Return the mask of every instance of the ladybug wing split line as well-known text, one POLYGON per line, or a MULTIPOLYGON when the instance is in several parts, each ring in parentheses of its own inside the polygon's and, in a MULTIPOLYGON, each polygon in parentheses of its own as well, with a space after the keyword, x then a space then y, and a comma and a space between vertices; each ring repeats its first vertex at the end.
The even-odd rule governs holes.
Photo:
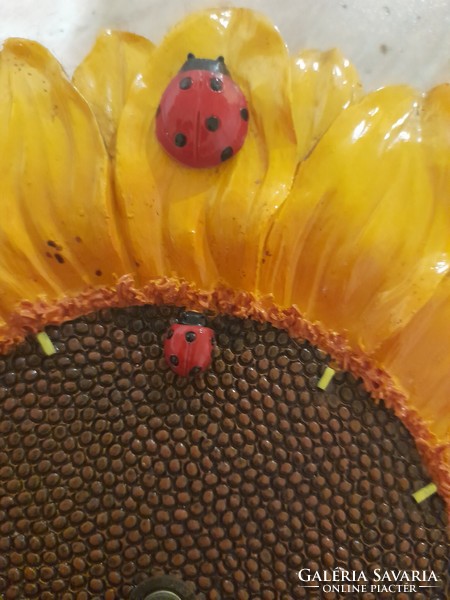
POLYGON ((164 354, 166 362, 173 372, 182 377, 194 376, 207 370, 211 363, 214 344, 214 331, 210 328, 206 326, 206 319, 204 315, 192 311, 188 311, 181 314, 180 320, 169 328, 164 343, 164 354))
POLYGON ((231 78, 222 55, 215 60, 198 58, 188 53, 188 58, 177 75, 172 79, 162 96, 156 116, 156 136, 165 150, 170 156, 186 166, 196 168, 208 168, 216 166, 235 155, 241 148, 247 135, 249 114, 246 99, 239 87, 231 78))

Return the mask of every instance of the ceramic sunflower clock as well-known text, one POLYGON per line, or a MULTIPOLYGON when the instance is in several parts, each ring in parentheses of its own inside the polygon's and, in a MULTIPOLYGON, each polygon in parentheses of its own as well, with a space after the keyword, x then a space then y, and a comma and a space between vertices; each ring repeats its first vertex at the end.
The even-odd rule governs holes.
POLYGON ((431 587, 440 599, 449 594, 447 524, 450 502, 450 381, 448 256, 450 252, 450 87, 445 83, 423 94, 402 84, 364 94, 354 67, 337 51, 289 54, 277 30, 262 16, 244 8, 196 12, 171 30, 158 47, 142 37, 114 30, 102 33, 69 82, 55 58, 36 42, 8 39, 0 54, 0 292, 0 590, 5 598, 78 599, 306 598, 312 586, 326 598, 343 598, 351 592, 362 598, 425 598, 431 587))

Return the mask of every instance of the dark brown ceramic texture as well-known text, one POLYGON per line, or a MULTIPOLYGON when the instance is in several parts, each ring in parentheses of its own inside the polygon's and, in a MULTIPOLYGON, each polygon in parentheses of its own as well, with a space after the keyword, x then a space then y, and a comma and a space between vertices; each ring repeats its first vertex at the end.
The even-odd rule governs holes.
POLYGON ((104 311, 47 330, 58 352, 46 358, 33 337, 0 359, 0 591, 4 599, 76 600, 129 598, 132 588, 152 576, 168 572, 189 583, 199 597, 276 600, 312 598, 296 576, 299 568, 366 570, 379 569, 434 570, 444 587, 413 594, 318 594, 316 598, 423 600, 448 598, 448 547, 443 501, 436 495, 417 506, 411 493, 430 482, 410 434, 383 404, 376 405, 349 373, 338 373, 325 393, 316 387, 329 359, 320 351, 267 324, 223 316, 209 317, 208 324, 215 329, 217 341, 211 371, 192 380, 180 379, 165 364, 162 351, 164 333, 181 309, 152 306, 104 311))

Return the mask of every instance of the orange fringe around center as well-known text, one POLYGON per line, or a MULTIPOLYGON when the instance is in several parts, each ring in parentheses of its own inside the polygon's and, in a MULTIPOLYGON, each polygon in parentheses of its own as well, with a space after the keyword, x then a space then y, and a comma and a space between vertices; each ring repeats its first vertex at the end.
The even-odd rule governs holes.
POLYGON ((185 281, 166 277, 153 280, 140 289, 136 287, 132 275, 125 275, 119 279, 115 287, 105 288, 90 288, 74 297, 69 297, 51 302, 40 300, 34 302, 24 301, 0 330, 0 353, 4 354, 30 334, 36 334, 48 325, 59 325, 64 322, 103 308, 125 307, 148 304, 160 305, 165 304, 185 307, 192 310, 203 311, 207 310, 232 316, 270 323, 275 327, 286 330, 292 338, 305 339, 330 355, 334 365, 343 370, 348 371, 356 378, 361 378, 367 390, 375 400, 383 399, 387 407, 392 409, 412 435, 422 458, 447 505, 447 514, 450 521, 450 465, 448 461, 449 444, 440 444, 414 409, 408 407, 408 396, 398 387, 388 373, 379 368, 362 350, 351 348, 345 336, 324 329, 321 324, 308 322, 295 305, 284 309, 275 304, 270 296, 258 298, 248 292, 240 292, 222 286, 210 291, 200 290, 185 281))

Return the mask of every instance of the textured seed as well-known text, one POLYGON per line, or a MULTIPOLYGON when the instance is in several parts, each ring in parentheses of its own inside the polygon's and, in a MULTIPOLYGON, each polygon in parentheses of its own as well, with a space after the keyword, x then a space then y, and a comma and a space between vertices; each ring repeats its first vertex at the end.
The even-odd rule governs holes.
POLYGON ((50 599, 129 598, 134 585, 154 572, 175 570, 209 600, 232 596, 239 600, 307 597, 293 574, 302 567, 314 570, 332 569, 341 564, 360 571, 381 565, 395 569, 434 569, 437 577, 448 584, 445 559, 448 552, 443 501, 436 495, 418 509, 410 500, 411 491, 430 481, 407 432, 381 402, 377 407, 348 373, 337 373, 330 393, 317 392, 311 382, 325 369, 327 356, 306 342, 292 342, 287 334, 267 324, 221 316, 209 320, 218 340, 211 371, 193 380, 177 380, 164 363, 161 341, 169 322, 179 316, 178 308, 145 306, 126 309, 107 309, 50 330, 61 350, 55 358, 43 357, 33 338, 0 360, 0 556, 0 596, 50 599))

